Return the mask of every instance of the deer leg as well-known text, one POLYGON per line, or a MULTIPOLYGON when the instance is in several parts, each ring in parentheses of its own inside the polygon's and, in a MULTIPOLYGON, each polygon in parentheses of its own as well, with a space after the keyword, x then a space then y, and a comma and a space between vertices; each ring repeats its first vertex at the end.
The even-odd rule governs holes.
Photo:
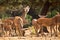
POLYGON ((53 26, 53 30, 55 34, 55 30, 53 26))
POLYGON ((54 26, 52 28, 54 32, 53 34, 55 35, 55 31, 54 26))
POLYGON ((3 35, 4 37, 6 30, 5 32, 4 26, 2 30, 3 30, 3 35))
POLYGON ((22 26, 23 28, 22 24, 20 27, 19 25, 18 32, 19 30, 19 35, 22 36, 24 35, 23 32, 22 28, 23 30, 22 26))
POLYGON ((2 36, 6 36, 7 35, 7 31, 5 27, 3 27, 3 31, 4 35, 2 36))
POLYGON ((12 36, 11 32, 12 30, 12 28, 10 28, 9 32, 9 36, 12 36))
POLYGON ((39 36, 37 29, 36 31, 35 29, 37 37, 39 36))
POLYGON ((23 23, 20 22, 19 26, 18 30, 19 28, 19 35, 23 36, 24 34, 23 33, 23 29, 22 31, 23 27, 23 23))
POLYGON ((21 29, 18 28, 18 32, 19 34, 17 35, 21 36, 22 34, 21 29))
POLYGON ((15 26, 15 31, 17 37, 18 34, 18 30, 17 26, 15 26))
POLYGON ((58 30, 60 33, 60 25, 59 23, 58 30))
POLYGON ((19 35, 22 36, 23 36, 23 30, 20 30, 19 28, 19 35))
POLYGON ((18 31, 16 27, 15 29, 15 33, 16 35, 14 36, 18 36, 17 32, 18 34, 17 30, 18 31))
POLYGON ((16 27, 14 27, 15 33, 17 35, 16 31, 16 27))
POLYGON ((57 22, 56 25, 56 31, 55 36, 57 36, 57 22))
POLYGON ((51 38, 52 36, 52 27, 50 25, 51 34, 51 38))
POLYGON ((19 36, 21 36, 20 32, 21 34, 21 28, 20 30, 17 26, 16 28, 16 34, 19 36))
POLYGON ((43 26, 41 26, 41 31, 42 37, 44 35, 43 28, 43 26))
POLYGON ((37 26, 34 26, 34 27, 36 34, 37 38, 39 36, 38 31, 37 27, 36 29, 37 26))
POLYGON ((6 29, 5 36, 7 36, 7 31, 6 29))
POLYGON ((2 33, 4 36, 4 29, 3 24, 1 24, 2 29, 2 33))

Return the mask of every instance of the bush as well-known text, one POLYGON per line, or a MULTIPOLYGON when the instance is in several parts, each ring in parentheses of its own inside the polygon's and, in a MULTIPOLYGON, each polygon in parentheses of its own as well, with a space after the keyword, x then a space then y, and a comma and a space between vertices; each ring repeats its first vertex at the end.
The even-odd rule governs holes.
POLYGON ((30 26, 31 26, 32 17, 29 15, 27 15, 26 18, 27 21, 28 19, 29 24, 24 25, 24 28, 26 28, 30 26))
POLYGON ((47 17, 50 18, 56 15, 57 13, 56 12, 58 11, 54 10, 49 14, 48 15, 47 17))
POLYGON ((26 18, 30 24, 31 20, 32 22, 32 16, 28 15, 27 14, 26 18))
POLYGON ((4 12, 3 12, 1 13, 0 14, 0 18, 4 19, 10 17, 11 15, 4 12))

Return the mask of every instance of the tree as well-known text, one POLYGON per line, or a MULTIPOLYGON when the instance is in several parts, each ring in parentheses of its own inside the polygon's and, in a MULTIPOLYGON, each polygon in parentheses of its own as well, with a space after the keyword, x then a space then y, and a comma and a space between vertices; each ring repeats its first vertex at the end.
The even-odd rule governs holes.
POLYGON ((5 8, 8 7, 12 7, 10 6, 15 7, 16 7, 20 5, 29 5, 34 11, 35 9, 35 13, 38 15, 39 14, 44 15, 48 14, 46 13, 52 9, 55 9, 59 11, 60 11, 60 0, 0 0, 0 7, 2 4, 5 8))

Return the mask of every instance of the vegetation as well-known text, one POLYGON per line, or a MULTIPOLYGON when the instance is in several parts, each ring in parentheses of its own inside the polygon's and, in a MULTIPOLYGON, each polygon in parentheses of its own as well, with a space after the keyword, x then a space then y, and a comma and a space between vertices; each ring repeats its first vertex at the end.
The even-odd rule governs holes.
MULTIPOLYGON (((29 5, 30 7, 30 8, 34 9, 35 13, 30 13, 34 15, 34 14, 41 15, 49 15, 46 17, 50 18, 54 16, 55 16, 57 11, 60 12, 60 0, 0 0, 0 9, 1 7, 0 12, 0 18, 7 18, 11 16, 10 12, 9 14, 5 12, 7 11, 5 10, 9 10, 7 9, 11 10, 9 9, 13 10, 13 8, 16 8, 21 10, 21 7, 25 5, 29 5)), ((32 17, 31 15, 27 15, 26 19, 31 23, 32 17)), ((17 14, 18 14, 18 13, 17 12, 17 14)))

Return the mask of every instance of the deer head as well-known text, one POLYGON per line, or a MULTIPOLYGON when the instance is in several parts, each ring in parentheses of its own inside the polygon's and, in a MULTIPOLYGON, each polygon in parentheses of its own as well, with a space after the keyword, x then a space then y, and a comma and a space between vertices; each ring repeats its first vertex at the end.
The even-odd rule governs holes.
POLYGON ((29 6, 26 6, 24 9, 25 12, 28 13, 30 8, 29 6))
POLYGON ((24 18, 25 18, 27 14, 29 11, 30 8, 31 7, 27 6, 23 8, 21 17, 24 18))

